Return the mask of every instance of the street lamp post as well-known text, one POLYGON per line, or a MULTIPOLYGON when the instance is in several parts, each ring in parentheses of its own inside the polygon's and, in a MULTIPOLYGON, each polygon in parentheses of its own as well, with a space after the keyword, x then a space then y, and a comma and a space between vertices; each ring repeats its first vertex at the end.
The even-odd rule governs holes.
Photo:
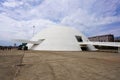
POLYGON ((33 37, 35 33, 35 26, 33 26, 33 37))

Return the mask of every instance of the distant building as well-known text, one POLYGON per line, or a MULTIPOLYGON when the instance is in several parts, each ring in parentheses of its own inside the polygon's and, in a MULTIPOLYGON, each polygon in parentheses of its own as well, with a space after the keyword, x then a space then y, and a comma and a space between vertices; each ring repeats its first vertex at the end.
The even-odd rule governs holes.
POLYGON ((108 35, 103 35, 91 37, 87 38, 91 41, 95 41, 102 42, 114 42, 114 35, 110 34, 106 34, 108 35))
POLYGON ((120 42, 120 37, 115 37, 114 40, 116 42, 120 42))

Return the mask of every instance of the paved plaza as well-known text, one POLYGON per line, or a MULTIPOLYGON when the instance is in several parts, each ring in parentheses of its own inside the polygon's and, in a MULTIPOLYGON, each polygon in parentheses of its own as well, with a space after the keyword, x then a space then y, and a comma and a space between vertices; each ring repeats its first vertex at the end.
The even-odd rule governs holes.
POLYGON ((9 54, 7 51, 5 55, 0 55, 0 79, 5 80, 120 80, 120 54, 108 51, 109 52, 86 52, 88 51, 80 52, 59 52, 41 51, 12 51, 10 52, 9 50, 9 54), (22 58, 22 56, 23 57, 23 61, 22 58), (24 58, 23 56, 24 55, 24 58))

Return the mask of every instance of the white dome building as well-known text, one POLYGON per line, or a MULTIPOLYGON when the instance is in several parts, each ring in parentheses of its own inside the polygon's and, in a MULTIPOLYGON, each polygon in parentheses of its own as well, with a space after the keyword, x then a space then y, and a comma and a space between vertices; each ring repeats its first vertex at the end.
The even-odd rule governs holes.
POLYGON ((37 42, 39 43, 35 44, 28 43, 28 49, 35 50, 51 51, 81 51, 86 48, 88 50, 96 50, 96 48, 92 45, 89 44, 85 45, 81 45, 78 43, 83 42, 89 42, 89 40, 81 33, 77 30, 71 27, 61 26, 56 25, 52 25, 52 27, 49 27, 43 30, 36 35, 30 40, 36 42, 37 42))

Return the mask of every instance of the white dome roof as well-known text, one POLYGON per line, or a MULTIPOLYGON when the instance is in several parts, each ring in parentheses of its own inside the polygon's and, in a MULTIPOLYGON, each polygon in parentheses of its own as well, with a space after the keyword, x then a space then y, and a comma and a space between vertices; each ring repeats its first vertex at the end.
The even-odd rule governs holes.
MULTIPOLYGON (((80 36, 81 37, 83 42, 85 41, 85 42, 89 40, 81 33, 77 30, 71 27, 60 26, 56 25, 52 25, 52 27, 47 28, 43 30, 33 37, 31 40, 36 41, 40 40, 41 39, 45 39, 42 43, 38 45, 28 44, 28 48, 34 50, 48 50, 52 51, 50 50, 55 51, 81 51, 81 48, 79 44, 78 45, 78 41, 76 37, 76 36, 80 36)), ((92 47, 93 49, 93 46, 92 47)))

